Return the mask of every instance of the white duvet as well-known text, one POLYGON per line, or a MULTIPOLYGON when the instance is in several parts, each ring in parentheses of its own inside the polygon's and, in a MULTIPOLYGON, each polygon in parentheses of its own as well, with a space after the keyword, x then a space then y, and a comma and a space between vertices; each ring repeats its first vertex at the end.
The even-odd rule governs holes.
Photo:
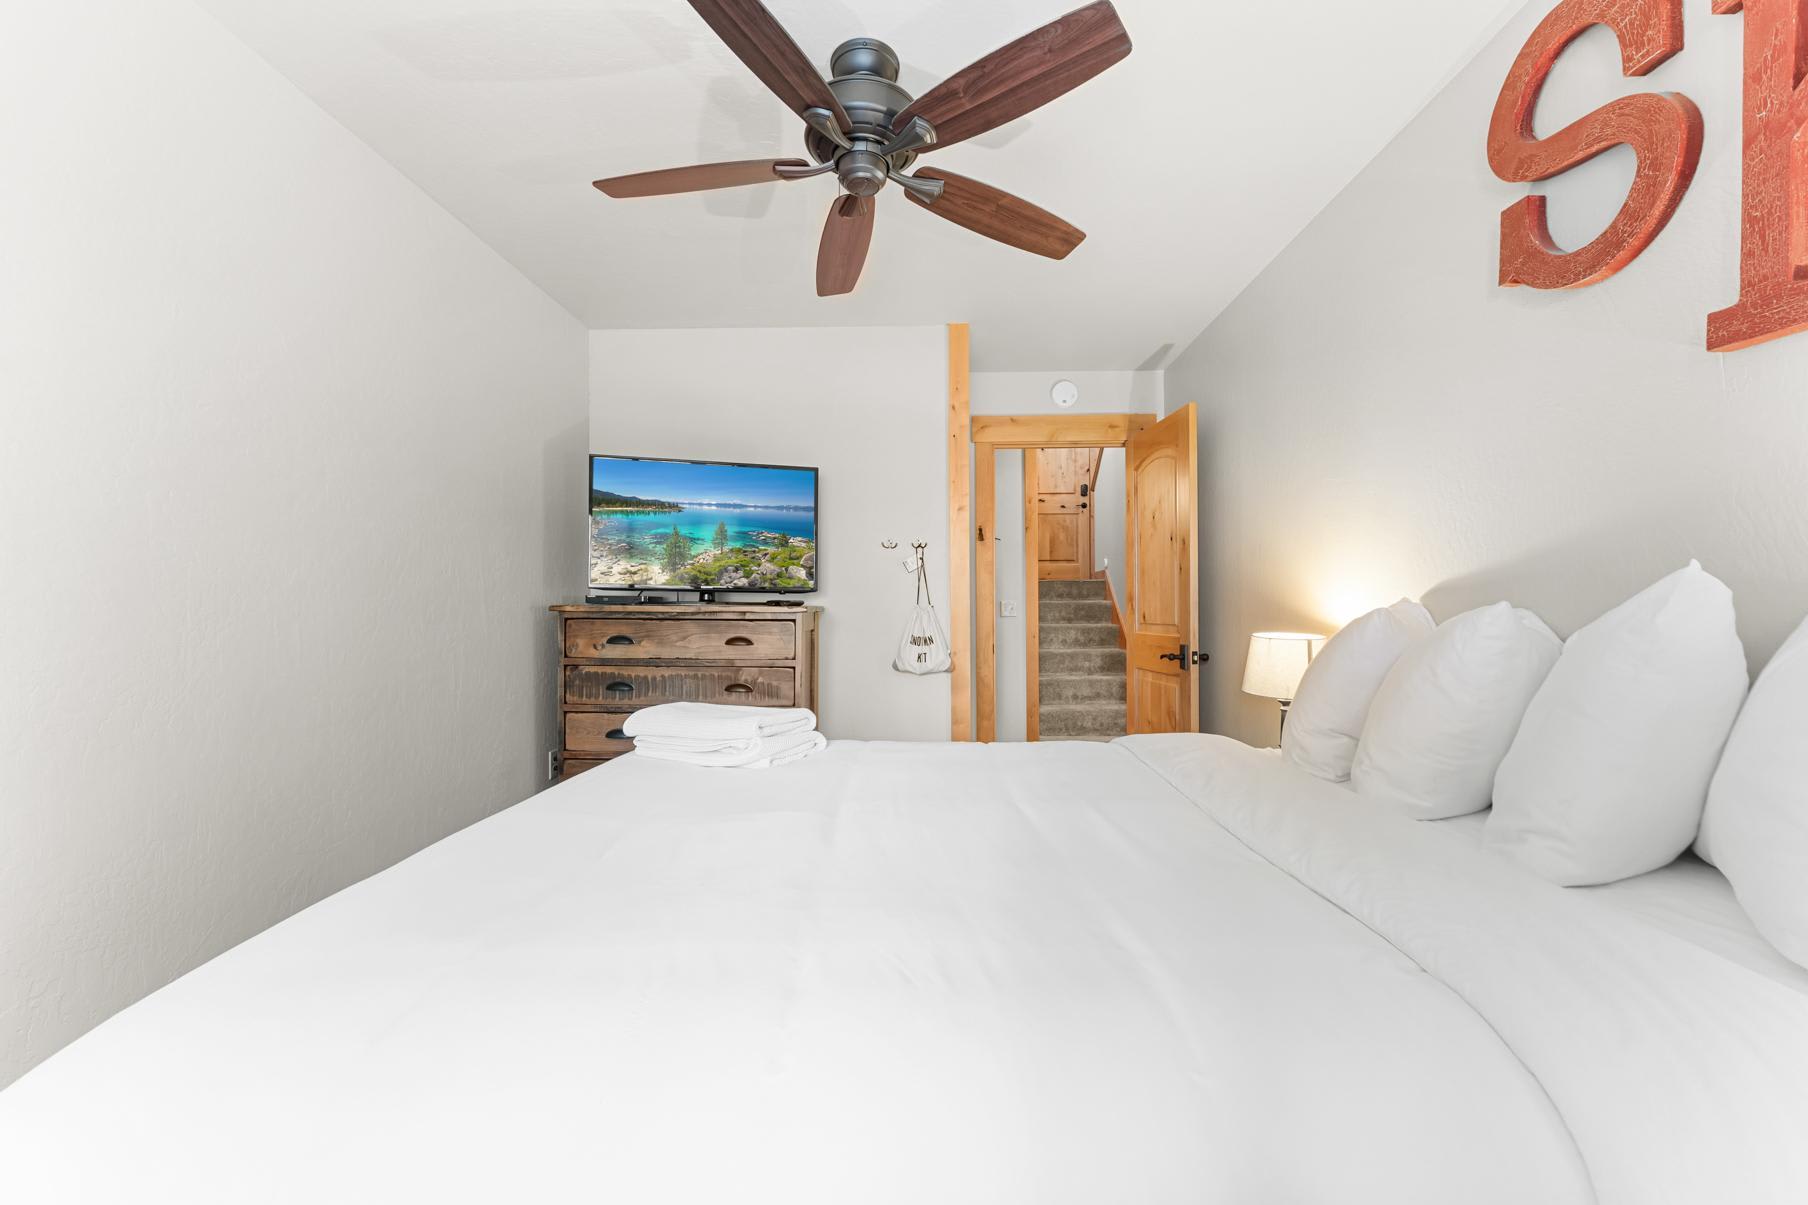
POLYGON ((134 1006, 0 1093, 0 1200, 26 1202, 449 1202, 1124 1203, 1528 1205, 1782 1202, 1808 1200, 1808 995, 1523 874, 1485 851, 1383 813, 1264 754, 1211 737, 1149 737, 1106 744, 947 746, 841 743, 797 765, 751 775, 626 758, 546 792, 302 913, 134 1006))

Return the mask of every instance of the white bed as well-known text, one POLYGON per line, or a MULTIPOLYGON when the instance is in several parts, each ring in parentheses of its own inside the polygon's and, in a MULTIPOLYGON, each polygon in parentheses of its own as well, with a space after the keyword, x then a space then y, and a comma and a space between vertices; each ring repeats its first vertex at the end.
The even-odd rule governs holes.
POLYGON ((934 746, 841 742, 806 762, 770 772, 713 771, 629 757, 542 794, 298 915, 127 1010, 0 1093, 0 1200, 26 1202, 817 1202, 1545 1205, 1808 1200, 1808 974, 1767 951, 1712 868, 1691 862, 1615 888, 1576 892, 1546 885, 1478 847, 1473 821, 1422 824, 1392 816, 1265 753, 1212 737, 1139 737, 1108 744, 934 746))

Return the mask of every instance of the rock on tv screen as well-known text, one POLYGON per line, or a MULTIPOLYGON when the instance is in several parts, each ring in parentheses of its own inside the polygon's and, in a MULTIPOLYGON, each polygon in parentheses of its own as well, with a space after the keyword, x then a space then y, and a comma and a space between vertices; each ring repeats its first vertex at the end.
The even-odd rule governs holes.
POLYGON ((817 589, 817 469, 593 455, 590 462, 589 584, 592 589, 673 589, 706 591, 807 592, 817 589))

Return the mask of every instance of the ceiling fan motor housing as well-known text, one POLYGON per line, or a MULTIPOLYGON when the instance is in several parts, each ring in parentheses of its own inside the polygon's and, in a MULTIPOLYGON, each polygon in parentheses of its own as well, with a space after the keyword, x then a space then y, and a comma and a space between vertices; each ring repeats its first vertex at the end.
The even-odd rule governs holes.
POLYGON ((909 106, 914 98, 896 82, 900 64, 897 54, 884 42, 870 38, 853 38, 837 47, 830 59, 831 77, 827 84, 846 113, 852 128, 848 133, 849 148, 840 147, 816 129, 806 133, 806 148, 817 163, 836 161, 836 173, 846 191, 857 196, 870 196, 884 187, 891 171, 904 171, 915 160, 915 152, 907 151, 887 157, 879 152, 892 135, 891 121, 909 106))

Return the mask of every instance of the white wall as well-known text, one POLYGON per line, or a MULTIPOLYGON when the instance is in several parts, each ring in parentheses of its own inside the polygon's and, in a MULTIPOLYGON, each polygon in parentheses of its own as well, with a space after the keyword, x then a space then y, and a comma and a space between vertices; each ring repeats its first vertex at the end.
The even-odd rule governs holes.
POLYGON ((553 737, 551 631, 541 608, 581 583, 585 339, 579 326, 455 221, 188 2, 89 0, 84 4, 12 6, 0 48, 0 137, 7 163, 0 213, 7 248, 0 286, 0 792, 0 1084, 114 1011, 294 911, 537 789, 553 737))
MULTIPOLYGON (((1808 335, 1720 356, 1704 350, 1705 316, 1737 296, 1742 18, 1686 7, 1687 50, 1642 82, 1621 79, 1613 35, 1595 28, 1560 63, 1537 121, 1549 133, 1612 96, 1640 89, 1682 90, 1706 113, 1706 147, 1698 178, 1671 225, 1629 270, 1594 288, 1552 293, 1495 287, 1499 211, 1527 190, 1497 182, 1484 161, 1488 115, 1514 54, 1551 5, 1539 0, 1521 14, 1168 371, 1167 396, 1201 403, 1203 627, 1211 654, 1206 727, 1269 744, 1275 727, 1274 705, 1238 694, 1248 632, 1265 628, 1330 630, 1369 607, 1421 593, 1439 618, 1504 596, 1538 611, 1564 635, 1693 555, 1734 589, 1750 660, 1759 666, 1808 607, 1808 525, 1802 503, 1808 448, 1808 335)), ((1624 147, 1549 185, 1554 233, 1563 246, 1580 246, 1604 226, 1623 199, 1633 159, 1624 147)))
MULTIPOLYGON (((1158 371, 1089 372, 983 372, 970 374, 970 397, 973 414, 1164 413, 1164 376, 1158 371), (1062 410, 1050 401, 1050 387, 1060 379, 1072 380, 1081 390, 1075 406, 1062 410)), ((998 740, 1024 740, 1027 734, 1027 637, 1024 600, 1026 594, 1022 453, 1010 450, 999 452, 996 481, 997 600, 1016 603, 1016 616, 999 616, 996 626, 997 655, 996 732, 998 740)), ((1107 449, 1101 464, 1095 556, 1109 556, 1113 587, 1122 601, 1124 585, 1121 571, 1124 544, 1125 490, 1122 449, 1107 449)))
POLYGON ((819 466, 820 592, 805 599, 823 606, 820 680, 823 727, 832 737, 946 741, 950 731, 950 677, 904 675, 889 667, 914 603, 913 578, 901 567, 912 540, 926 540, 933 600, 947 623, 947 331, 942 325, 927 327, 593 331, 590 336, 590 441, 594 452, 819 466), (883 540, 897 540, 898 550, 884 551, 883 540))
POLYGON ((1110 581, 1112 591, 1120 606, 1124 605, 1125 591, 1124 563, 1126 532, 1127 481, 1125 475, 1125 448, 1102 449, 1095 493, 1097 498, 1094 537, 1094 563, 1105 571, 1110 581))
MULTIPOLYGON (((1163 405, 1164 373, 1157 371, 1048 371, 978 372, 970 373, 970 409, 976 415, 1055 413, 1063 414, 1140 412, 1161 414, 1163 405), (1050 387, 1062 378, 1074 382, 1080 389, 1080 398, 1071 408, 1058 408, 1050 401, 1050 387)), ((983 340, 984 332, 974 331, 975 344, 983 340)))

